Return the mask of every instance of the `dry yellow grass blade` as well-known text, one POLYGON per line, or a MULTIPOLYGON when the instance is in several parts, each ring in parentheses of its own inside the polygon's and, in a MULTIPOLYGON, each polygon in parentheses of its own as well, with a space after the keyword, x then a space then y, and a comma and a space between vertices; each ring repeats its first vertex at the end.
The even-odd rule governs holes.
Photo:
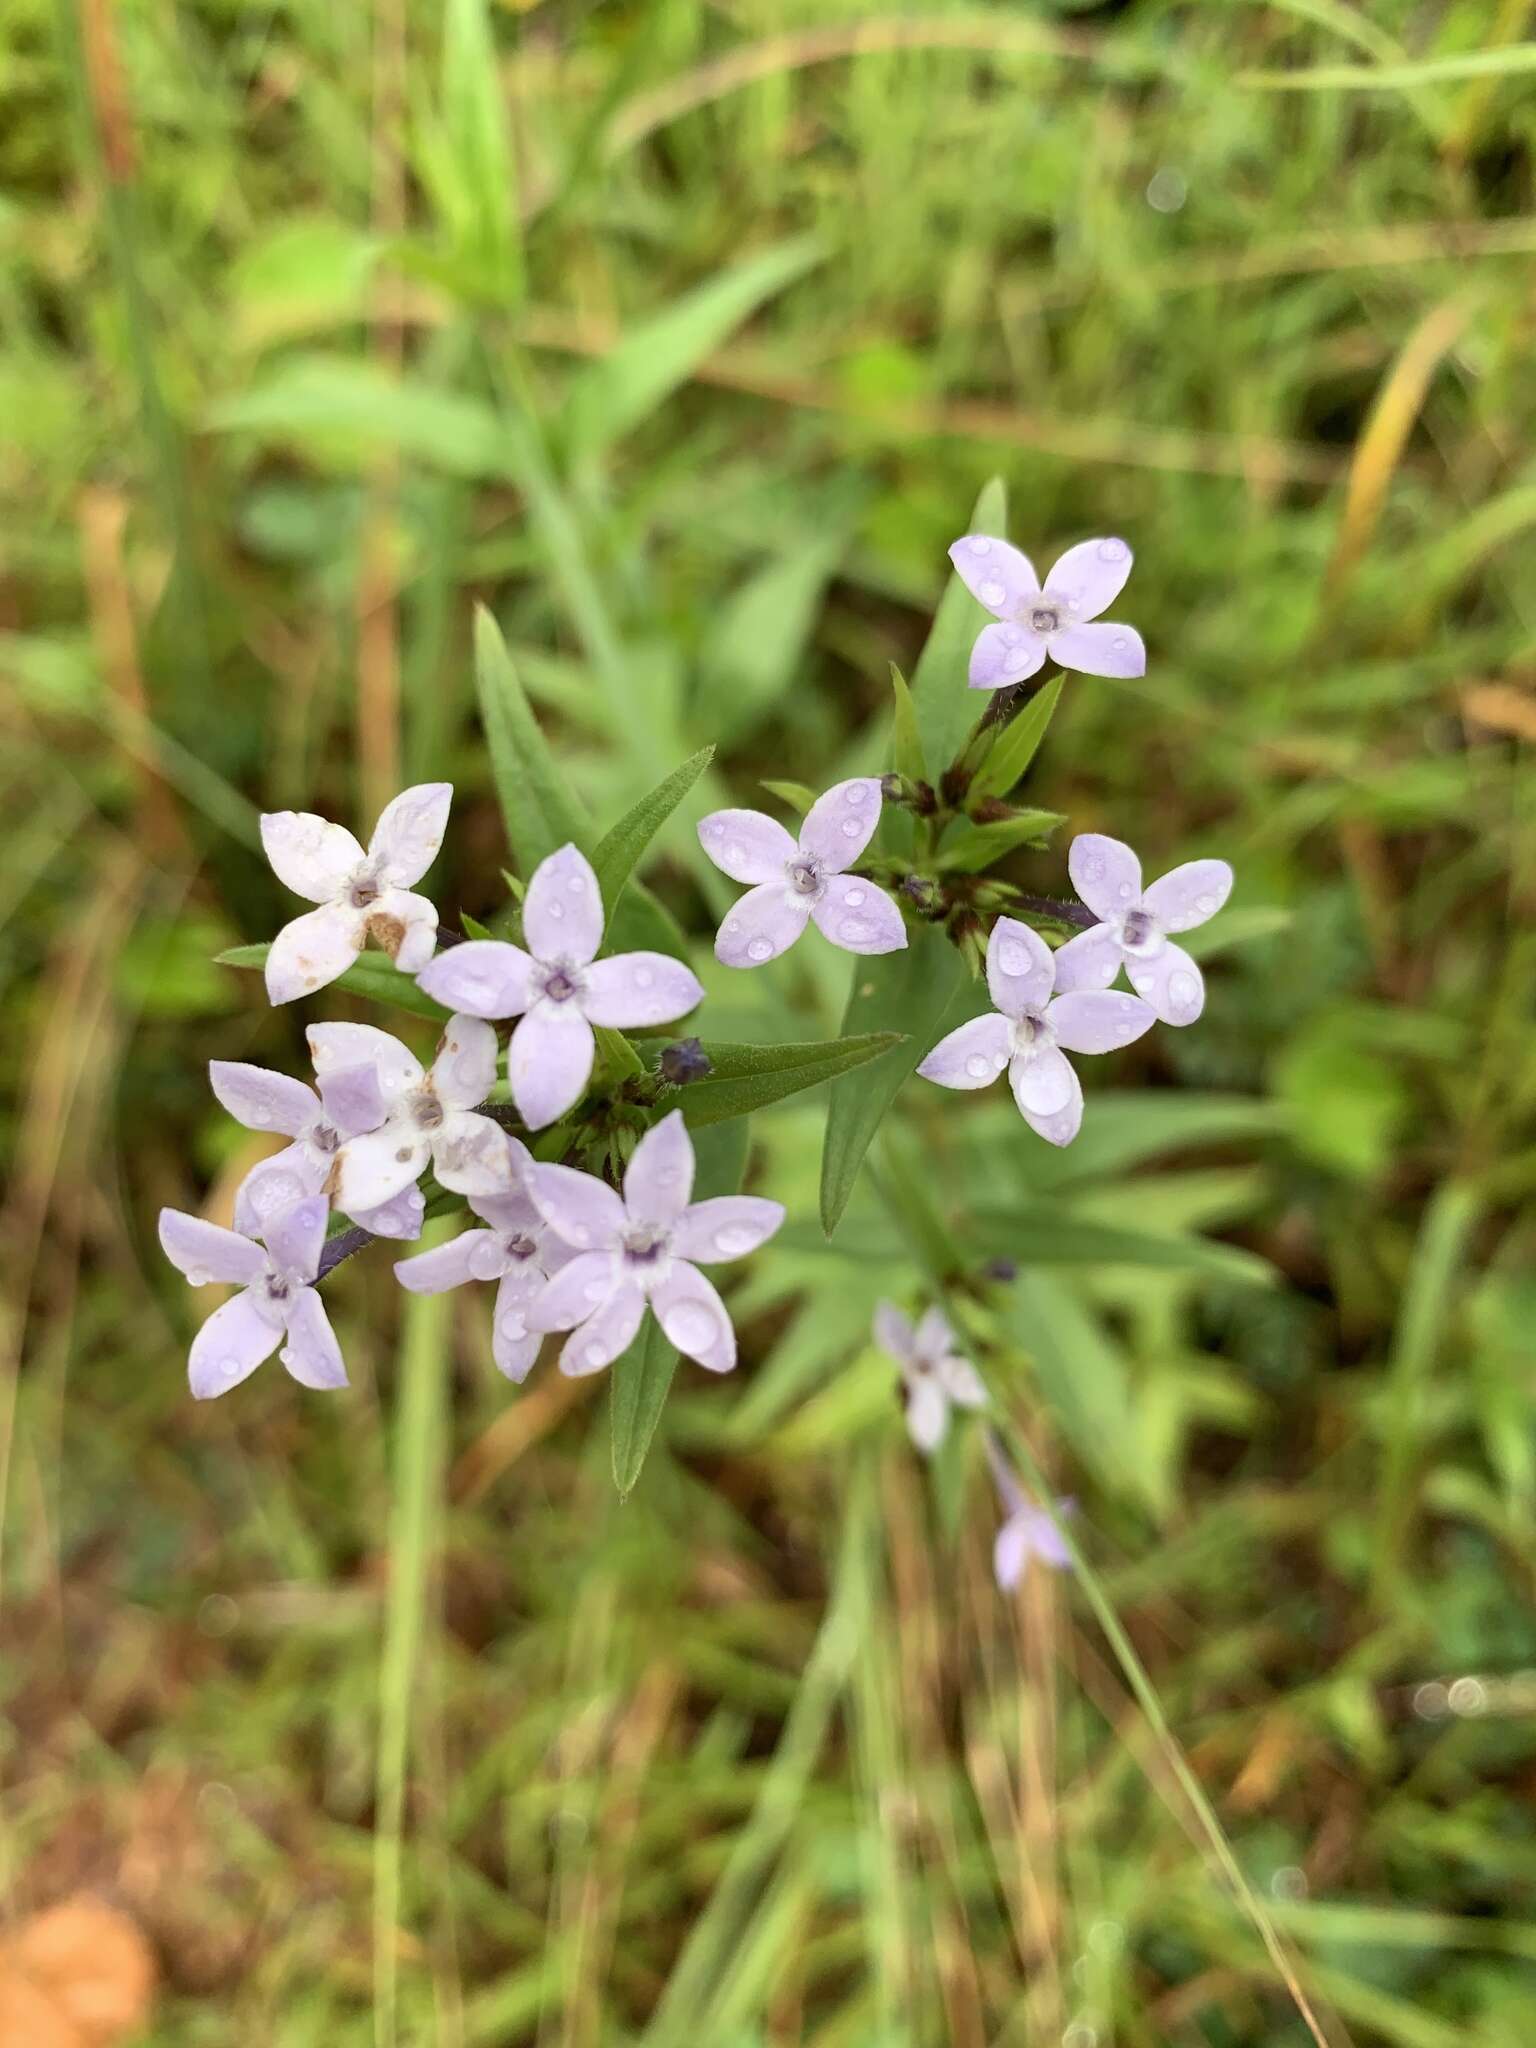
POLYGON ((1462 292, 1432 308, 1410 335, 1385 378, 1351 459, 1340 529, 1324 578, 1325 604, 1336 604, 1374 535, 1391 484, 1437 368, 1462 334, 1472 311, 1472 301, 1462 292))

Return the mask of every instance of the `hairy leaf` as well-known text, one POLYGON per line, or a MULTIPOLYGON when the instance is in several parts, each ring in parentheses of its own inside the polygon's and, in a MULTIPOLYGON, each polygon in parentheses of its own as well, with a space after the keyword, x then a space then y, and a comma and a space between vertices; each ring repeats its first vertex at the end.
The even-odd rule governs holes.
POLYGON ((1061 693, 1065 677, 1059 674, 1043 686, 1010 721, 996 739, 972 782, 972 796, 1006 796, 1019 782, 1041 744, 1061 693))
POLYGON ((690 1128, 699 1128, 748 1114, 876 1060, 901 1044, 897 1033, 875 1032, 824 1040, 789 1044, 751 1045, 703 1040, 703 1049, 713 1064, 709 1078, 691 1083, 662 1097, 662 1108, 679 1107, 690 1128))

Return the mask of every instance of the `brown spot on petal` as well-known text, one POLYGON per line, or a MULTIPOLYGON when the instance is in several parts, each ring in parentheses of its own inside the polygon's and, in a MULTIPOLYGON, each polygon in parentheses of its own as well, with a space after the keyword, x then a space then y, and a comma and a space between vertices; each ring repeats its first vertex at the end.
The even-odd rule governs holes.
POLYGON ((366 928, 368 932, 392 960, 396 958, 406 935, 406 925, 398 917, 376 912, 366 920, 366 928))
POLYGON ((342 1157, 338 1154, 334 1156, 321 1190, 328 1197, 334 1199, 340 1191, 342 1157))

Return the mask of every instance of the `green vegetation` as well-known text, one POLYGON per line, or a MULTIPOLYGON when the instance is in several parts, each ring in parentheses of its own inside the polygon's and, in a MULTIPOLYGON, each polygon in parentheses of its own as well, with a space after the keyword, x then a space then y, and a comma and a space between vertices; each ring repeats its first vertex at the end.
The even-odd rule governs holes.
MULTIPOLYGON (((1529 2048, 1536 1989, 1536 1425, 1536 785, 1533 27, 1527 0, 1057 8, 616 0, 614 5, 12 0, 0 21, 0 703, 7 827, 0 877, 4 1194, 0 1244, 0 1873, 10 1914, 96 1887, 146 1927, 164 1971, 153 2048, 626 2048, 1345 2048, 1529 2048), (268 1011, 249 965, 293 907, 259 857, 258 812, 298 804, 365 825, 404 781, 457 784, 437 903, 490 926, 519 874, 573 830, 618 886, 627 927, 687 933, 722 1061, 690 1111, 726 1162, 728 1103, 754 1102, 748 1182, 787 1201, 790 1226, 732 1280, 743 1363, 729 1381, 679 1367, 656 1425, 656 1359, 615 1384, 495 1375, 485 1299, 407 1299, 377 1249, 327 1283, 354 1388, 310 1396, 272 1367, 207 1407, 184 1390, 193 1303, 154 1245, 162 1202, 219 1215, 261 1146, 211 1102, 209 1057, 303 1068, 302 1015, 268 1011), (901 1123, 864 1127, 874 1077, 895 1089, 921 1045, 827 1042, 890 1025, 825 947, 732 976, 708 952, 729 887, 697 854, 692 824, 718 803, 949 756, 978 707, 943 695, 945 551, 996 474, 1027 549, 1123 532, 1138 562, 1119 611, 1148 641, 1145 682, 1068 679, 1037 729, 1020 719, 986 772, 1037 813, 1005 857, 1022 888, 1060 890, 1067 830, 1110 830, 1160 868, 1202 852, 1232 859, 1239 888, 1206 939, 1207 1014, 1098 1065, 1082 1138, 1053 1154, 1001 1098, 905 1088, 901 1123), (962 1270, 1018 1452, 1079 1502, 1070 1529, 1092 1575, 993 1587, 995 1508, 975 1431, 920 1465, 868 1326, 875 1298, 962 1270), (533 772, 493 774, 476 695, 475 605, 495 619, 526 693, 496 699, 533 772)), ((428 1017, 380 1010, 398 976, 367 955, 336 1008, 431 1040, 428 1017)), ((899 960, 938 1014, 956 997, 918 949, 899 960)))

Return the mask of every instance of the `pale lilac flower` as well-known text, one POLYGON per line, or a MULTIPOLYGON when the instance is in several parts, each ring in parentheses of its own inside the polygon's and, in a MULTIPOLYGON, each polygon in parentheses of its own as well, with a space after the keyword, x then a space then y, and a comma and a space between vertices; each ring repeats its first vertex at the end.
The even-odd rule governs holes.
POLYGON ((405 973, 414 973, 429 961, 436 947, 437 913, 431 902, 411 889, 437 857, 453 792, 450 783, 431 783, 408 788, 392 800, 378 819, 367 854, 351 832, 312 813, 286 811, 261 816, 262 842, 269 862, 284 885, 321 907, 289 922, 272 942, 264 970, 271 1003, 287 1003, 335 980, 353 961, 371 935, 405 973))
POLYGON ((1053 565, 1042 588, 1029 558, 1002 538, 976 534, 959 539, 948 553, 965 586, 1000 622, 983 628, 972 647, 969 670, 970 688, 993 690, 1023 681, 1040 670, 1048 655, 1063 667, 1101 676, 1138 677, 1146 672, 1145 644, 1134 628, 1113 622, 1093 623, 1122 590, 1132 567, 1132 551, 1125 541, 1112 537, 1088 540, 1067 550, 1053 565))
POLYGON ((722 963, 737 968, 759 966, 785 952, 814 919, 822 934, 841 949, 857 954, 881 954, 905 948, 907 939, 901 915, 891 898, 867 879, 844 872, 860 857, 875 831, 881 814, 880 779, 863 777, 836 784, 817 799, 805 817, 797 844, 784 827, 761 812, 731 808, 708 815, 698 826, 701 845, 712 862, 734 880, 754 884, 727 915, 717 935, 715 951, 722 963))
POLYGON ((493 1316, 493 1359, 499 1370, 510 1380, 521 1384, 535 1361, 543 1337, 528 1324, 531 1306, 549 1279, 576 1255, 550 1228, 524 1189, 532 1158, 516 1140, 508 1138, 514 1169, 522 1185, 505 1194, 470 1196, 469 1205, 490 1228, 466 1230, 450 1242, 395 1264, 396 1279, 411 1292, 437 1293, 471 1281, 499 1282, 493 1316))
POLYGON ((419 984, 430 996, 470 1016, 494 1019, 521 1017, 509 1044, 508 1073, 514 1104, 530 1131, 553 1124, 579 1101, 589 1082, 595 1053, 594 1025, 624 1030, 672 1022, 702 1001, 703 987, 685 965, 670 956, 644 950, 597 960, 605 928, 601 892, 592 866, 570 843, 541 861, 529 883, 523 905, 523 932, 529 951, 504 941, 469 941, 439 955, 419 977, 419 984))
POLYGON ((281 1343, 280 1360, 293 1377, 308 1388, 331 1389, 348 1384, 340 1351, 319 1295, 313 1287, 326 1234, 328 1204, 322 1196, 311 1196, 266 1220, 262 1242, 168 1207, 159 1213, 159 1237, 167 1256, 195 1287, 214 1282, 240 1285, 243 1291, 214 1311, 195 1336, 189 1355, 189 1380, 194 1397, 215 1398, 244 1380, 281 1343))
POLYGON ((574 1330, 561 1352, 560 1369, 573 1377, 600 1370, 624 1352, 635 1337, 648 1303, 669 1343, 713 1372, 728 1372, 736 1362, 735 1332, 721 1298, 694 1262, 732 1261, 755 1250, 781 1226, 786 1211, 778 1202, 748 1196, 727 1196, 691 1203, 695 1154, 680 1111, 673 1111, 642 1137, 628 1165, 621 1196, 596 1177, 557 1165, 536 1165, 529 1174, 530 1192, 547 1223, 577 1254, 547 1285, 528 1312, 529 1327, 542 1331, 574 1330))
MULTIPOLYGON (((994 1574, 1000 1590, 1011 1591, 1019 1584, 1032 1558, 1055 1570, 1070 1569, 1072 1558, 1058 1527, 1044 1508, 1021 1500, 999 1530, 994 1541, 994 1574)), ((1055 1504, 1058 1519, 1072 1512, 1075 1504, 1070 1499, 1060 1499, 1055 1504)))
POLYGON ((938 1307, 929 1307, 914 1329, 908 1318, 889 1301, 880 1301, 874 1315, 873 1332, 876 1343, 898 1366, 905 1390, 907 1427, 914 1445, 927 1454, 935 1450, 947 1434, 952 1406, 975 1410, 987 1406, 988 1394, 973 1366, 958 1352, 951 1327, 938 1307))
POLYGON ((430 1162, 441 1187, 471 1196, 506 1192, 516 1184, 509 1136, 495 1121, 475 1113, 495 1082, 498 1050, 494 1029, 476 1018, 454 1015, 445 1025, 433 1066, 427 1072, 405 1044, 375 1027, 350 1023, 311 1025, 307 1037, 322 1094, 335 1076, 348 1072, 358 1093, 372 1092, 361 1135, 346 1139, 337 1149, 332 1185, 337 1206, 352 1217, 392 1202, 414 1184, 430 1162))
POLYGON ((1069 1144, 1080 1128, 1083 1105, 1081 1086, 1064 1052, 1097 1053, 1120 1048, 1139 1038, 1153 1024, 1155 1012, 1137 997, 1103 989, 1055 994, 1055 958, 1037 932, 1006 916, 994 924, 987 951, 987 980, 996 1010, 962 1025, 941 1040, 916 1069, 923 1077, 954 1089, 985 1087, 1006 1068, 1020 1114, 1041 1137, 1058 1146, 1069 1144))
POLYGON ((1219 859, 1203 859, 1179 865, 1143 890, 1140 861, 1127 845, 1106 835, 1086 834, 1076 836, 1069 850, 1069 872, 1079 896, 1102 921, 1068 942, 1056 955, 1058 989, 1107 988, 1123 963, 1133 987, 1163 1022, 1180 1027, 1196 1021, 1204 1009, 1204 984, 1199 966, 1184 948, 1170 942, 1167 934, 1195 929, 1221 910, 1235 881, 1231 865, 1219 859))
MULTIPOLYGON (((326 1192, 343 1142, 378 1126, 387 1110, 372 1066, 340 1067, 323 1078, 319 1093, 298 1079, 243 1063, 214 1061, 208 1067, 213 1091, 223 1107, 248 1129, 282 1131, 294 1142, 250 1170, 235 1194, 234 1229, 248 1236, 259 1236, 269 1218, 303 1198, 326 1192)), ((352 1220, 381 1238, 414 1239, 420 1232, 425 1204, 413 1185, 382 1206, 352 1212, 352 1220)))

